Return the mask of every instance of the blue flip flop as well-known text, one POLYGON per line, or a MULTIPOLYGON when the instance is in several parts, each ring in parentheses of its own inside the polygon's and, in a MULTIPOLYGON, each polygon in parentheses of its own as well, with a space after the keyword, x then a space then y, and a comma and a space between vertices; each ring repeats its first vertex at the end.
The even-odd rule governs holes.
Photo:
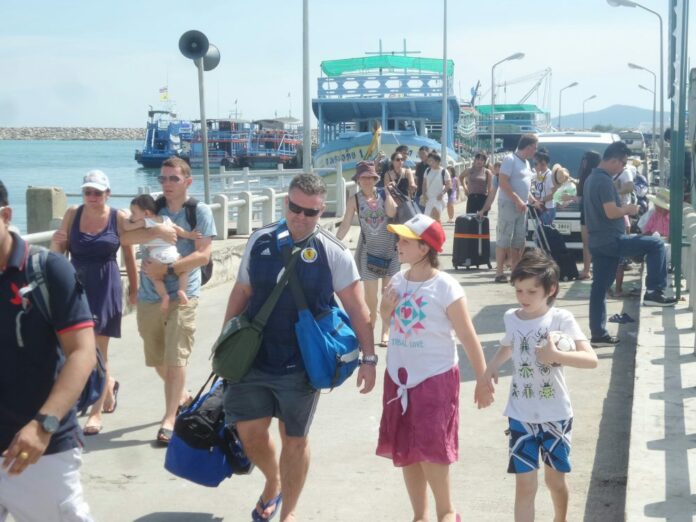
POLYGON ((252 520, 255 522, 264 522, 273 519, 280 510, 280 506, 282 502, 282 492, 264 504, 262 496, 259 499, 257 506, 261 507, 262 511, 264 511, 270 507, 276 506, 275 508, 268 518, 263 518, 261 514, 257 511, 256 506, 253 510, 251 514, 252 520))

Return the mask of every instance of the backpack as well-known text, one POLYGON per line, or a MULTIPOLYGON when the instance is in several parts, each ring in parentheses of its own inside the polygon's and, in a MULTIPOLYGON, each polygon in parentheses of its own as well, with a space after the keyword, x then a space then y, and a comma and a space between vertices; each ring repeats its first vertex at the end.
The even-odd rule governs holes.
MULTIPOLYGON (((45 248, 32 245, 29 249, 29 253, 26 264, 25 275, 28 284, 19 291, 22 299, 23 313, 27 313, 29 302, 38 310, 48 324, 53 325, 53 320, 50 305, 50 296, 46 273, 46 262, 49 251, 45 248), (31 300, 27 299, 27 295, 31 293, 31 300)), ((77 410, 83 413, 101 397, 106 383, 106 370, 104 360, 99 347, 96 347, 97 362, 89 377, 77 402, 77 410)), ((21 337, 20 321, 18 318, 17 327, 18 344, 23 347, 23 341, 21 337)))
MULTIPOLYGON (((196 208, 199 203, 197 199, 190 197, 184 204, 187 222, 193 231, 197 224, 196 208)), ((212 255, 209 261, 205 266, 200 266, 201 274, 201 285, 205 285, 210 279, 213 273, 213 262, 212 255)), ((156 213, 166 207, 166 200, 164 196, 159 196, 155 202, 156 213)))

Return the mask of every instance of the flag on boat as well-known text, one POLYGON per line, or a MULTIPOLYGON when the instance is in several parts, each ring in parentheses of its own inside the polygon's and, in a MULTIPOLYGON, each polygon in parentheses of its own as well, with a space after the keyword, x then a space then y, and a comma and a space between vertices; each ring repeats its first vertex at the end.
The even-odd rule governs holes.
POLYGON ((161 101, 165 101, 168 100, 168 87, 166 86, 159 89, 159 96, 161 101))

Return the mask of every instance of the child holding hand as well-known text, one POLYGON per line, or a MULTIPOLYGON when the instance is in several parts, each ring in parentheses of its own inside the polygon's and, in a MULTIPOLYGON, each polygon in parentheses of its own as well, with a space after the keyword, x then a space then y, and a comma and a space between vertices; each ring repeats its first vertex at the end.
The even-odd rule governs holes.
POLYGON ((534 503, 537 487, 537 474, 540 452, 544 465, 545 482, 551 493, 555 513, 554 521, 566 521, 569 492, 564 475, 571 470, 569 459, 573 414, 569 395, 564 376, 564 365, 579 368, 595 368, 598 363, 597 356, 571 313, 553 306, 558 291, 559 269, 555 262, 538 248, 525 253, 510 276, 520 307, 508 310, 504 315, 505 335, 501 342, 501 346, 486 370, 486 377, 497 383, 499 367, 510 358, 514 364, 509 398, 504 413, 509 419, 509 457, 508 472, 516 475, 515 522, 534 521, 534 503), (549 332, 562 332, 574 340, 575 351, 559 351, 549 332))
POLYGON ((449 478, 449 466, 458 459, 459 388, 460 382, 456 337, 461 341, 476 377, 474 400, 481 409, 493 402, 493 385, 485 376, 485 359, 470 317, 461 285, 449 275, 438 270, 438 252, 442 251, 445 235, 441 224, 429 216, 419 214, 403 224, 389 224, 388 230, 398 235, 397 251, 402 264, 408 264, 409 268, 396 274, 385 291, 381 307, 383 321, 390 320, 387 368, 384 380, 383 411, 376 454, 391 459, 396 467, 401 467, 416 521, 427 520, 427 488, 431 489, 434 495, 438 520, 452 522, 460 520, 452 503, 449 478))

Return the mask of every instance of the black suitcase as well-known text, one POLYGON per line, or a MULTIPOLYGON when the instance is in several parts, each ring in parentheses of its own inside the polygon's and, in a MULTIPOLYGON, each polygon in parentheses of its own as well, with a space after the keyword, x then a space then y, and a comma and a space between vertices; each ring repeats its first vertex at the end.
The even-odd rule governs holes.
POLYGON ((489 222, 488 218, 478 219, 477 214, 469 214, 457 217, 455 224, 452 259, 453 268, 465 267, 468 269, 472 266, 486 265, 489 269, 491 268, 490 255, 490 237, 489 222))
POLYGON ((535 223, 536 237, 537 245, 551 255, 558 265, 560 270, 560 279, 564 281, 576 280, 579 276, 574 256, 567 248, 563 237, 559 230, 552 225, 547 225, 540 222, 535 208, 530 206, 530 218, 535 223))

